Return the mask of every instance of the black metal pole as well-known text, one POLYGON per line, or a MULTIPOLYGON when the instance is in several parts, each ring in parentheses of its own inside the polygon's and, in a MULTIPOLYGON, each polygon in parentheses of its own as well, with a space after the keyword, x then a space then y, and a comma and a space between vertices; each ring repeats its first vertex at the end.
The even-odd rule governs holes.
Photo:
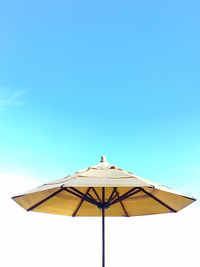
MULTIPOLYGON (((102 267, 105 267, 105 209, 103 206, 102 211, 102 267)), ((105 201, 105 188, 102 188, 102 203, 106 202, 105 201)))

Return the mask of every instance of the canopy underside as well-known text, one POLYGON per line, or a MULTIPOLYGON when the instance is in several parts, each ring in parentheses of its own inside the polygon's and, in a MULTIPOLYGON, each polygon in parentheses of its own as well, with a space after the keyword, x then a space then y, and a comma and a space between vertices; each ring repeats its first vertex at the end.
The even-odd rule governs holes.
MULTIPOLYGON (((105 190, 105 203, 107 203, 105 210, 105 216, 132 216, 156 214, 174 212, 176 212, 190 204, 195 200, 181 195, 180 195, 165 191, 150 187, 106 187, 105 190)), ((102 187, 78 187, 74 188, 66 187, 58 187, 50 189, 26 194, 14 197, 13 198, 20 206, 29 211, 29 210, 39 212, 71 216, 102 216, 101 207, 96 205, 96 203, 101 203, 102 187)))

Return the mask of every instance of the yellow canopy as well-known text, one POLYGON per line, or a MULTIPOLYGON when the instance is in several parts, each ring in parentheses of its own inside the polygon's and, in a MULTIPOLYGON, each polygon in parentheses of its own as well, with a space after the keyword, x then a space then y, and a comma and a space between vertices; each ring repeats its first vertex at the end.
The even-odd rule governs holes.
POLYGON ((168 188, 142 178, 108 163, 103 156, 101 161, 98 165, 90 167, 85 170, 79 171, 72 175, 56 181, 48 183, 22 194, 12 197, 18 204, 28 211, 32 211, 73 216, 102 216, 101 209, 105 208, 105 216, 132 216, 176 212, 192 203, 196 199, 182 195, 168 188), (102 191, 104 195, 102 197, 102 191))

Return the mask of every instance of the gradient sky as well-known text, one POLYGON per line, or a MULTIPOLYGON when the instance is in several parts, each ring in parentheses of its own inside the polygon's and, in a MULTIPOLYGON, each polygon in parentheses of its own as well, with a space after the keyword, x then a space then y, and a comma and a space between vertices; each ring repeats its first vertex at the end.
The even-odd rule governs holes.
POLYGON ((0 140, 0 173, 12 173, 31 176, 40 181, 54 180, 82 168, 98 163, 101 155, 106 155, 109 162, 142 176, 176 188, 182 188, 188 193, 195 194, 200 183, 200 78, 200 28, 200 1, 168 1, 164 3, 159 1, 23 1, 6 0, 0 2, 0 119, 1 123, 0 140))

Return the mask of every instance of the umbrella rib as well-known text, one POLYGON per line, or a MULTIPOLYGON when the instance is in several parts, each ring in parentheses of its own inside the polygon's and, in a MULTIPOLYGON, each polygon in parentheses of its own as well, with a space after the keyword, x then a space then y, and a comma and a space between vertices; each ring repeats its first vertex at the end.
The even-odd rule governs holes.
POLYGON ((102 203, 102 200, 97 192, 93 186, 92 188, 91 188, 94 193, 99 201, 100 202, 102 203))
MULTIPOLYGON (((84 199, 81 199, 81 200, 75 211, 73 212, 72 216, 75 217, 82 205, 84 201, 84 199)), ((88 194, 91 189, 91 187, 89 187, 86 192, 86 196, 88 194)))
POLYGON ((11 198, 14 199, 25 196, 24 194, 20 195, 14 196, 11 198))
MULTIPOLYGON (((107 202, 108 203, 113 200, 113 197, 117 190, 117 187, 114 187, 112 192, 107 202)), ((116 197, 115 195, 114 199, 116 197)))
POLYGON ((110 202, 113 202, 115 199, 116 201, 117 195, 115 191, 115 195, 111 198, 110 202))
POLYGON ((123 195, 119 196, 119 198, 111 202, 110 205, 112 205, 117 203, 127 198, 128 198, 133 195, 141 191, 142 189, 138 187, 135 187, 125 193, 123 195))
POLYGON ((49 196, 43 199, 29 208, 29 209, 26 210, 29 211, 30 211, 34 209, 50 199, 56 195, 63 191, 63 188, 60 189, 49 196))
POLYGON ((87 196, 78 190, 74 188, 72 189, 75 191, 70 190, 72 187, 70 189, 68 188, 63 188, 64 190, 76 196, 77 197, 81 198, 81 199, 85 200, 90 203, 97 206, 98 203, 92 199, 91 199, 87 196))
POLYGON ((81 191, 73 187, 70 188, 73 190, 85 198, 85 197, 89 200, 93 201, 94 203, 93 204, 97 205, 98 203, 93 197, 89 195, 91 197, 86 196, 88 195, 81 192, 81 191))
POLYGON ((177 212, 177 211, 162 201, 156 197, 152 194, 148 192, 144 189, 142 187, 142 191, 156 201, 168 209, 173 212, 177 212))
MULTIPOLYGON (((120 204, 127 218, 128 217, 129 217, 128 213, 125 208, 123 203, 121 199, 120 202, 120 204)), ((117 196, 119 199, 119 193, 116 189, 117 196)))
MULTIPOLYGON (((87 195, 92 199, 95 201, 97 200, 93 197, 95 196, 93 196, 89 193, 85 194, 87 195)), ((90 188, 91 188, 91 187, 90 186, 90 188)))

